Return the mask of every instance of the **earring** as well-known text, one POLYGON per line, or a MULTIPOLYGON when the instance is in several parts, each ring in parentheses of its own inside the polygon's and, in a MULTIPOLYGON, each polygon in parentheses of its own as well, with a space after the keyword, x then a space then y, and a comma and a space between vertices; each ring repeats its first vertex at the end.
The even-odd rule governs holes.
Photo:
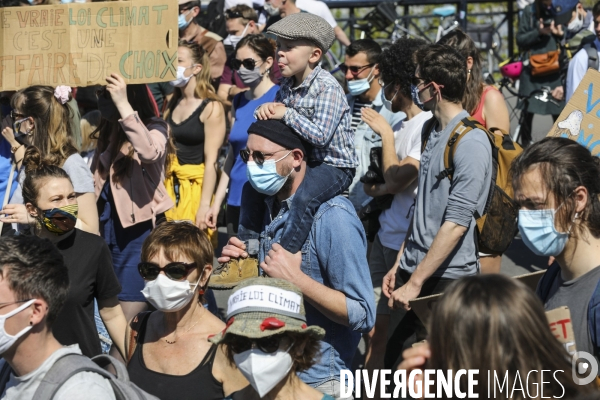
POLYGON ((468 72, 468 74, 471 74, 471 69, 469 69, 468 72))

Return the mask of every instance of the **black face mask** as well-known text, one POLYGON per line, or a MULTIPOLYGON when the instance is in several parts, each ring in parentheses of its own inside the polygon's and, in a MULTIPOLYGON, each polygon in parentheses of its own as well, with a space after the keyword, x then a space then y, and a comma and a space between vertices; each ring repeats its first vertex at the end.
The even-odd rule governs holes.
POLYGON ((119 120, 120 114, 117 108, 114 103, 111 99, 106 99, 100 96, 97 101, 98 109, 100 111, 103 118, 111 122, 115 122, 119 120))

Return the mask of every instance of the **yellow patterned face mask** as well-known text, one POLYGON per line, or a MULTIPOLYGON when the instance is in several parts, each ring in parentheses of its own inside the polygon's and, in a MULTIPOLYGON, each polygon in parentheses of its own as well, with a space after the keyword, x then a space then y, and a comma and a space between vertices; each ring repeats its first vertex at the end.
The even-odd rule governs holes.
POLYGON ((71 231, 75 228, 78 212, 78 204, 74 204, 48 210, 42 210, 42 223, 48 231, 58 235, 62 235, 71 231))

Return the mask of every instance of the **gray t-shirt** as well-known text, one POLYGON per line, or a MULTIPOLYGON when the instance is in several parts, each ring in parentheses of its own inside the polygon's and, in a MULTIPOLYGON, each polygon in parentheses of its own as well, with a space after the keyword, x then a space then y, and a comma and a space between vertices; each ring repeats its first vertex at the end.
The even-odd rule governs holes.
POLYGON ((565 306, 569 307, 575 338, 575 344, 577 351, 584 351, 594 355, 598 360, 598 355, 595 351, 590 336, 588 324, 588 306, 592 295, 600 279, 600 267, 597 267, 578 278, 568 281, 564 281, 560 273, 558 273, 552 285, 544 305, 546 310, 551 310, 565 306))
MULTIPOLYGON (((114 392, 109 381, 97 374, 92 372, 81 372, 73 376, 62 385, 53 399, 56 400, 71 400, 75 399, 96 400, 115 400, 114 392)), ((79 347, 76 343, 75 345, 64 347, 56 351, 35 370, 25 375, 18 377, 11 374, 10 378, 0 399, 5 400, 32 400, 37 389, 45 376, 57 359, 66 354, 81 354, 79 347)), ((5 361, 1 360, 0 368, 5 361)))
POLYGON ((410 273, 414 272, 429 250, 443 223, 449 221, 468 228, 452 252, 432 276, 453 279, 475 274, 478 268, 475 234, 476 221, 474 215, 475 211, 483 213, 491 182, 492 157, 490 144, 485 132, 475 129, 467 133, 458 144, 454 154, 454 173, 452 181, 447 178, 440 179, 436 178, 444 169, 444 151, 451 133, 462 118, 470 116, 464 110, 451 120, 443 131, 439 132, 434 129, 430 136, 420 161, 418 189, 411 232, 406 241, 403 255, 400 262, 400 268, 410 273))
MULTIPOLYGON (((69 175, 76 193, 95 193, 93 176, 89 167, 80 155, 76 153, 71 155, 66 159, 64 164, 61 168, 69 175)), ((23 168, 19 174, 19 185, 15 191, 9 203, 12 204, 23 204, 22 187, 25 177, 25 173, 23 168)))

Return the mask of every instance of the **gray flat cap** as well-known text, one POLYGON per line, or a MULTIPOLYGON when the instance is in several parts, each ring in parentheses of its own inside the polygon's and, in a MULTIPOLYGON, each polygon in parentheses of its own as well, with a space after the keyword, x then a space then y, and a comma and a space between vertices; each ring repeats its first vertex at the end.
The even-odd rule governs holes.
POLYGON ((267 31, 279 37, 290 40, 304 39, 313 42, 325 52, 329 50, 335 39, 334 31, 330 24, 325 19, 313 14, 301 12, 301 13, 292 14, 285 17, 271 26, 267 31))

